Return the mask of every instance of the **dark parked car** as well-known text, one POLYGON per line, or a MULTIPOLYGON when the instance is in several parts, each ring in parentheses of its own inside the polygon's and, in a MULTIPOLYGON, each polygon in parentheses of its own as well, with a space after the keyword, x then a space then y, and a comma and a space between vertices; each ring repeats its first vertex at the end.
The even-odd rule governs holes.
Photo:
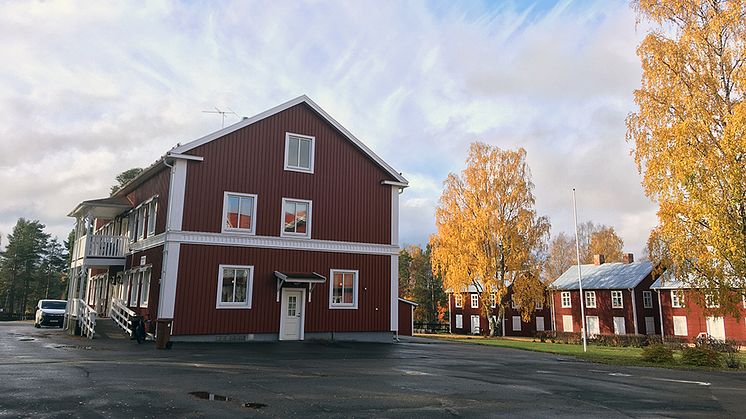
POLYGON ((36 308, 36 312, 34 326, 38 328, 42 326, 55 326, 62 327, 64 316, 66 309, 67 301, 63 300, 51 300, 45 299, 39 301, 36 308))

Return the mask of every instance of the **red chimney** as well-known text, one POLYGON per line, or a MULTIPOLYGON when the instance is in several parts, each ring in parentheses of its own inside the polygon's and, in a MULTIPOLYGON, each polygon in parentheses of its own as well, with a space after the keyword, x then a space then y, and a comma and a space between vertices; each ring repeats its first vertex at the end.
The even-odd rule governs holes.
POLYGON ((595 255, 594 256, 594 264, 596 265, 600 265, 604 263, 605 263, 605 256, 601 254, 597 254, 595 255))
POLYGON ((623 256, 623 263, 628 264, 633 263, 634 261, 634 257, 633 253, 625 253, 623 256))

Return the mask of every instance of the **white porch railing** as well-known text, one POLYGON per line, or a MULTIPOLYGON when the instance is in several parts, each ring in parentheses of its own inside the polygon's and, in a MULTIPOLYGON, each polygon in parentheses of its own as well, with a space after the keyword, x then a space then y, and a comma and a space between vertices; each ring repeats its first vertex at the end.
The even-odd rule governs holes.
POLYGON ((132 336, 132 320, 137 314, 137 313, 129 309, 126 305, 123 300, 113 298, 110 310, 110 316, 118 326, 124 330, 128 335, 132 336))
POLYGON ((78 260, 86 257, 109 258, 123 258, 127 252, 128 248, 128 241, 127 237, 123 236, 95 235, 85 235, 76 241, 73 253, 73 260, 78 260))
POLYGON ((81 331, 81 335, 85 335, 90 339, 94 339, 96 320, 97 315, 95 310, 91 308, 82 300, 78 299, 76 301, 77 319, 80 325, 81 331))

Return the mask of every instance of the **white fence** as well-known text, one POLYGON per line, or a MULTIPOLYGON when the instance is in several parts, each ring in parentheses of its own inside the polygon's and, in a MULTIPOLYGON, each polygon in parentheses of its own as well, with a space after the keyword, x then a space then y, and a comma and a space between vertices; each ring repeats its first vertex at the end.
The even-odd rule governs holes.
POLYGON ((94 309, 90 308, 85 302, 86 301, 78 299, 75 300, 77 317, 81 330, 81 335, 87 336, 90 339, 94 339, 96 320, 97 315, 94 309))
POLYGON ((73 253, 73 260, 83 259, 85 257, 112 258, 120 258, 124 257, 128 249, 128 239, 124 236, 92 235, 86 235, 77 240, 73 253))
POLYGON ((113 298, 110 310, 110 316, 118 326, 124 330, 128 335, 132 336, 132 319, 138 314, 128 308, 127 307, 123 300, 113 298))

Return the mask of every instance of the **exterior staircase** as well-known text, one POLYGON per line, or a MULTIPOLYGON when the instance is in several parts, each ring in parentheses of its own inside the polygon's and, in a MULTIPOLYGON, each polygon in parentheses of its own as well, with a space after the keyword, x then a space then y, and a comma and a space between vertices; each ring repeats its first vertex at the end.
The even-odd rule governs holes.
POLYGON ((96 323, 95 329, 95 335, 97 339, 129 339, 130 337, 125 333, 123 329, 116 324, 111 318, 99 318, 96 323))

